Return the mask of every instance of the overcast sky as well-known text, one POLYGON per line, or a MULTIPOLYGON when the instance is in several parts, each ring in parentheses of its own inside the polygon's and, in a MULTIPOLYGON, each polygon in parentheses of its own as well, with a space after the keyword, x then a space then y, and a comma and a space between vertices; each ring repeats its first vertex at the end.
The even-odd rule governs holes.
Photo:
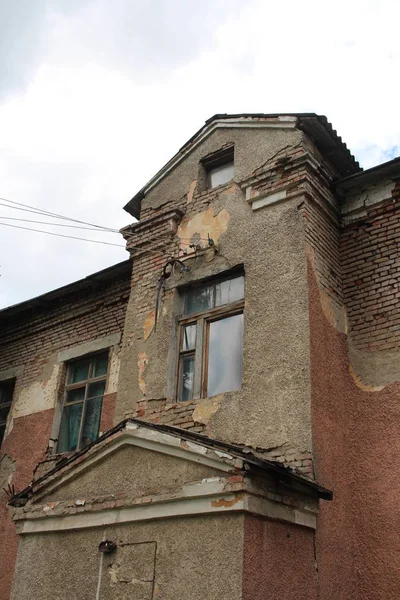
MULTIPOLYGON (((283 2, 257 0, 0 0, 0 197, 117 229, 133 220, 121 208, 210 116, 219 112, 316 112, 326 115, 365 169, 400 155, 399 88, 400 56, 398 38, 400 3, 396 0, 337 0, 333 2, 287 0, 283 2)), ((85 276, 129 257, 123 248, 53 237, 0 225, 0 303, 2 307, 30 298, 85 276)), ((28 227, 47 228, 40 225, 9 220, 4 217, 46 220, 40 216, 0 206, 0 222, 28 227)), ((120 235, 60 228, 47 229, 123 245, 120 235)))

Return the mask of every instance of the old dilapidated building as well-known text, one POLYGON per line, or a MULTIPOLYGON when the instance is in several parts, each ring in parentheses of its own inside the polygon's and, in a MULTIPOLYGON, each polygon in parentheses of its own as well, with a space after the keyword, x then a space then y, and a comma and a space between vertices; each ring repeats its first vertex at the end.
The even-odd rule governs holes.
POLYGON ((124 208, 138 221, 122 229, 131 259, 84 280, 1 312, 0 421, 4 430, 0 468, 2 499, 0 598, 36 598, 200 600, 265 600, 398 599, 400 592, 396 460, 400 425, 398 416, 400 321, 398 272, 400 268, 398 207, 400 163, 396 160, 364 172, 325 118, 313 114, 281 115, 214 115, 124 208))

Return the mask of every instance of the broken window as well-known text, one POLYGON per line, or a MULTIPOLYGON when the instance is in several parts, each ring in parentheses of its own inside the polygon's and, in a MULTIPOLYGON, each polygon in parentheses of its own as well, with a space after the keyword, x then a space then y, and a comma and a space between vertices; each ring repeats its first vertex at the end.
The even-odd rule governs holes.
POLYGON ((179 357, 177 395, 179 401, 186 401, 191 399, 216 395, 220 393, 239 389, 241 385, 242 373, 243 321, 244 295, 244 276, 241 274, 188 289, 184 294, 184 315, 180 320, 179 357))
POLYGON ((234 146, 228 146, 228 147, 221 149, 202 159, 201 164, 206 176, 206 188, 213 188, 227 183, 234 178, 234 146))
POLYGON ((61 453, 78 450, 88 445, 97 439, 99 435, 103 397, 105 390, 108 367, 108 352, 105 352, 74 361, 67 365, 66 384, 57 451, 61 453))
POLYGON ((234 165, 233 161, 228 163, 212 168, 208 171, 208 187, 213 188, 226 183, 233 179, 234 175, 234 165))
POLYGON ((6 427, 8 415, 11 407, 14 389, 15 383, 15 379, 9 379, 11 380, 1 381, 0 384, 0 447, 2 442, 4 435, 6 427))

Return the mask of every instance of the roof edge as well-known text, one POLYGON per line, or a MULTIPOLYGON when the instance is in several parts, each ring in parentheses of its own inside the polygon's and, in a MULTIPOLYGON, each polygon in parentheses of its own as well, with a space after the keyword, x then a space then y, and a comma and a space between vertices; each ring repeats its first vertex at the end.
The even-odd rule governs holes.
POLYGON ((340 192, 344 192, 354 187, 357 187, 363 184, 372 182, 385 176, 393 176, 399 179, 400 175, 400 156, 389 161, 377 165, 339 180, 336 184, 336 189, 340 192))
POLYGON ((218 127, 218 123, 231 121, 232 126, 246 127, 246 123, 256 123, 260 127, 267 126, 267 122, 276 120, 276 126, 284 128, 297 127, 311 137, 322 153, 327 152, 342 176, 360 171, 360 166, 325 116, 314 113, 240 113, 236 114, 218 113, 205 121, 205 123, 178 151, 131 199, 123 208, 134 218, 139 219, 141 203, 147 192, 157 185, 170 171, 182 161, 187 154, 191 151, 218 127))
POLYGON ((88 287, 96 280, 105 281, 113 279, 122 274, 130 272, 131 268, 131 258, 91 274, 86 277, 27 300, 4 308, 0 310, 0 320, 22 313, 27 310, 34 308, 50 301, 55 300, 63 296, 88 287))
POLYGON ((127 424, 132 423, 145 428, 151 429, 203 445, 209 448, 222 450, 241 458, 246 462, 255 467, 274 472, 282 477, 291 479, 300 484, 307 486, 318 498, 332 500, 333 493, 316 482, 297 473, 277 462, 260 458, 251 452, 248 448, 218 440, 199 433, 193 432, 174 426, 163 424, 154 423, 135 418, 127 418, 109 430, 92 443, 64 460, 60 460, 58 464, 21 491, 17 493, 10 499, 8 505, 16 507, 21 506, 35 493, 34 488, 39 488, 49 478, 68 465, 73 463, 93 448, 117 433, 124 430, 127 424))

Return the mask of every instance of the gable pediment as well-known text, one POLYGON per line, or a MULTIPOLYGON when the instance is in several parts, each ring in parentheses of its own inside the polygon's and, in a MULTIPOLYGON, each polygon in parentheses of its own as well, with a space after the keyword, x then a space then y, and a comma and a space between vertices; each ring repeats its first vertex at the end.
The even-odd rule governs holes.
POLYGON ((77 500, 87 502, 102 498, 125 498, 134 499, 152 495, 167 494, 198 481, 237 471, 240 461, 228 455, 220 456, 215 452, 198 444, 186 441, 180 438, 133 424, 127 424, 126 428, 116 437, 89 452, 83 461, 77 461, 59 471, 36 489, 30 502, 34 504, 77 500))

